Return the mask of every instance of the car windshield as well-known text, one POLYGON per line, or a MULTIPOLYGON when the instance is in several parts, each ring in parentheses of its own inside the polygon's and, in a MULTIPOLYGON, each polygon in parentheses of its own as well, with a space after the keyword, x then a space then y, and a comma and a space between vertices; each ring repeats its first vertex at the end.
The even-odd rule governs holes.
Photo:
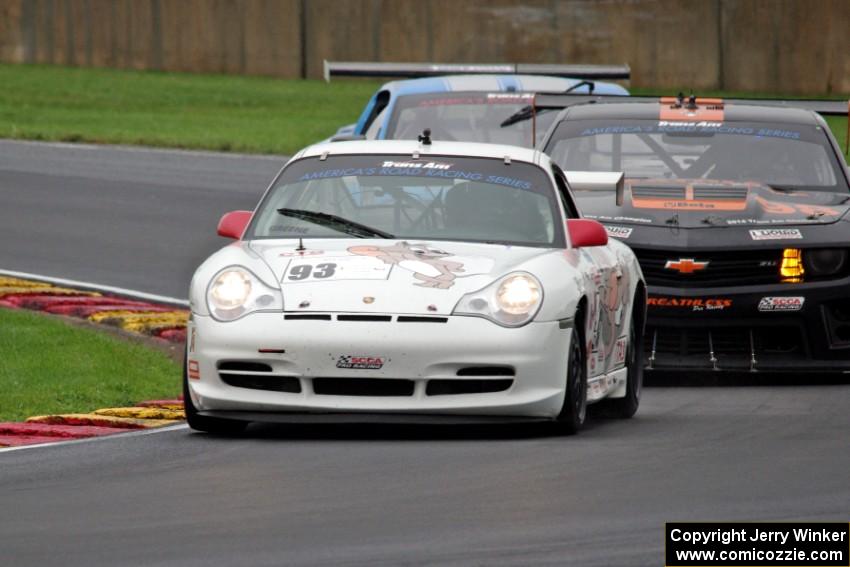
POLYGON ((387 238, 468 241, 547 247, 563 245, 560 215, 552 182, 542 169, 534 165, 501 159, 431 156, 414 159, 408 155, 346 155, 302 159, 291 164, 282 173, 264 200, 249 233, 251 239, 288 238, 387 238))
POLYGON ((848 187, 826 133, 819 126, 736 122, 714 122, 694 123, 651 120, 566 120, 557 126, 544 150, 565 170, 590 171, 624 171, 627 178, 678 179, 698 180, 703 179, 762 183, 777 188, 836 191, 848 191, 848 187))
POLYGON ((502 128, 501 123, 520 110, 531 104, 534 95, 525 93, 496 93, 452 92, 432 94, 399 96, 386 128, 385 139, 416 139, 426 128, 431 129, 434 140, 462 141, 505 144, 532 147, 541 141, 547 130, 557 116, 558 112, 539 112, 535 120, 524 120, 502 128))

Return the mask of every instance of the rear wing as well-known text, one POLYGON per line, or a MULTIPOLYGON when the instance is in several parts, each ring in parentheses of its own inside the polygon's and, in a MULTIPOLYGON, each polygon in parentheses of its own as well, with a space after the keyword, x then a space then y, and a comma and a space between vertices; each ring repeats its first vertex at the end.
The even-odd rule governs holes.
POLYGON ((619 65, 559 64, 493 63, 407 63, 373 62, 335 62, 324 60, 324 79, 329 82, 332 76, 393 78, 416 78, 458 74, 512 74, 543 75, 590 80, 630 80, 630 68, 627 64, 619 65))
POLYGON ((571 189, 578 191, 608 191, 613 190, 615 193, 615 202, 617 206, 622 206, 624 198, 624 172, 565 171, 564 174, 571 189))

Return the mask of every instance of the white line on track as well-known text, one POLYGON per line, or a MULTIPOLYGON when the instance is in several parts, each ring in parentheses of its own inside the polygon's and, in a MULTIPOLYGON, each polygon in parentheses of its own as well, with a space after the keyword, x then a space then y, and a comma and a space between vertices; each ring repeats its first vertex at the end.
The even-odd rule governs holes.
POLYGON ((150 301, 158 302, 187 307, 190 305, 188 300, 133 290, 119 287, 102 285, 93 283, 41 275, 23 272, 4 270, 0 269, 0 276, 16 277, 23 279, 29 279, 46 282, 56 285, 82 288, 89 290, 116 294, 125 296, 129 296, 150 301))
POLYGON ((61 446, 73 444, 88 443, 110 439, 124 439, 132 437, 137 437, 180 430, 190 428, 184 423, 174 425, 142 430, 132 430, 126 433, 118 433, 107 435, 62 441, 58 441, 53 443, 49 443, 26 445, 15 447, 0 448, 0 453, 8 452, 61 446))

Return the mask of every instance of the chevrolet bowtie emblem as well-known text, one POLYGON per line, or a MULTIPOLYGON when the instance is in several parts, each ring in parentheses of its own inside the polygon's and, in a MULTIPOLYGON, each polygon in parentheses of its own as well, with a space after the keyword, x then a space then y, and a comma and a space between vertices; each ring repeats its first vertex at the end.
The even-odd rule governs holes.
POLYGON ((697 261, 692 258, 683 258, 678 260, 668 260, 665 265, 665 269, 675 270, 683 274, 689 274, 706 269, 710 261, 697 261))

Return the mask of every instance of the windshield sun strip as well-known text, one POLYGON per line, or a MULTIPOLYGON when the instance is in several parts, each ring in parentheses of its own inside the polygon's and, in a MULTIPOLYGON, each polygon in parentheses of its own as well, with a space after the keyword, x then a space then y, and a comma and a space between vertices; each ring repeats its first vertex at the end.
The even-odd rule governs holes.
MULTIPOLYGON (((560 217, 561 211, 555 197, 555 190, 547 173, 537 162, 513 161, 514 165, 521 164, 538 172, 541 180, 546 180, 543 184, 536 184, 530 190, 546 198, 552 218, 552 236, 548 242, 520 240, 484 238, 480 239, 417 234, 393 234, 391 238, 398 239, 412 239, 454 242, 466 242, 484 244, 501 244, 511 246, 521 246, 545 248, 562 248, 566 246, 565 232, 560 217)), ((319 155, 303 157, 292 161, 281 170, 264 195, 246 231, 246 240, 296 239, 300 238, 321 239, 341 238, 334 235, 307 235, 301 234, 285 235, 258 235, 256 231, 261 218, 266 211, 275 191, 289 169, 297 164, 318 161, 319 155)), ((480 156, 464 156, 435 154, 427 157, 437 160, 460 160, 481 161, 501 166, 506 164, 503 158, 480 156)), ((361 159, 361 158, 391 160, 411 160, 410 154, 339 154, 326 159, 348 158, 361 159)))
MULTIPOLYGON (((646 155, 659 159, 674 175, 673 179, 713 179, 691 173, 695 168, 704 173, 708 173, 718 166, 720 162, 706 163, 709 158, 715 158, 713 149, 706 150, 684 168, 676 161, 675 157, 659 143, 651 138, 649 134, 667 134, 676 135, 677 131, 630 131, 600 132, 577 136, 565 135, 563 130, 577 131, 581 128, 589 129, 581 123, 594 124, 594 129, 625 128, 631 127, 638 128, 641 124, 657 126, 659 120, 635 119, 621 121, 575 120, 559 122, 544 151, 550 155, 558 150, 557 145, 562 142, 600 136, 611 136, 612 148, 610 154, 612 161, 612 170, 624 170, 626 178, 633 179, 664 177, 631 172, 622 166, 621 160, 627 155, 622 149, 624 136, 632 136, 641 140, 650 151, 646 155)), ((850 180, 839 165, 835 151, 828 137, 821 127, 800 124, 786 125, 774 125, 774 131, 788 130, 792 126, 799 129, 808 128, 808 139, 799 139, 801 143, 811 144, 824 150, 834 184, 815 185, 803 183, 778 183, 765 179, 752 178, 746 181, 763 183, 767 185, 794 187, 798 190, 825 191, 841 192, 843 190, 850 191, 850 180)), ((704 138, 710 139, 717 135, 744 135, 739 133, 727 134, 704 131, 704 138)), ((756 125, 762 123, 732 122, 735 124, 756 125)), ((598 151, 597 155, 605 155, 610 152, 598 151)), ((698 138, 700 135, 688 135, 688 138, 698 138)), ((772 130, 767 126, 761 125, 763 130, 772 130)), ((608 171, 608 169, 590 169, 596 171, 608 171)), ((562 167, 568 164, 558 163, 562 167)))

